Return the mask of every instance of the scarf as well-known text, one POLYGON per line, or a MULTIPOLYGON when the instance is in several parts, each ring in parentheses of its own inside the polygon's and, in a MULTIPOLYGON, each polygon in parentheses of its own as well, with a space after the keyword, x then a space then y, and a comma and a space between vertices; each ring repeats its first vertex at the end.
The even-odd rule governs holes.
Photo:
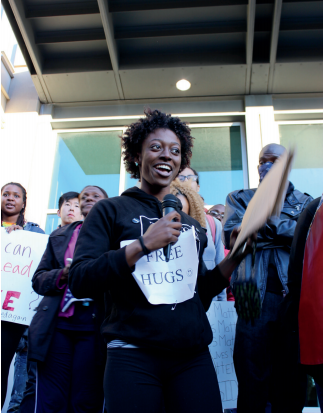
POLYGON ((265 176, 273 165, 273 162, 267 162, 263 164, 258 166, 259 181, 261 183, 265 176))

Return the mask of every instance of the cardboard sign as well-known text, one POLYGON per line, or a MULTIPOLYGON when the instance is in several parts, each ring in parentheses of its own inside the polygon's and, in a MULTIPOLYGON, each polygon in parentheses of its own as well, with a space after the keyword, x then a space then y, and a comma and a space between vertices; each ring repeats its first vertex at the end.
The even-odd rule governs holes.
POLYGON ((33 290, 31 281, 46 248, 48 240, 48 235, 35 233, 21 230, 12 231, 9 235, 3 227, 1 229, 1 320, 20 324, 29 325, 34 314, 34 310, 37 306, 42 298, 33 290))
POLYGON ((237 316, 234 306, 234 302, 218 301, 212 301, 210 308, 207 314, 213 333, 213 340, 209 347, 212 359, 217 375, 220 391, 223 409, 237 408, 238 385, 233 362, 233 354, 237 316))
MULTIPOLYGON (((198 265, 198 258, 195 235, 195 228, 193 228, 181 233, 176 244, 171 247, 170 259, 168 263, 165 260, 163 249, 151 252, 150 254, 143 257, 137 262, 133 274, 134 278, 149 302, 154 305, 161 304, 175 304, 183 302, 193 297, 196 285, 198 265)), ((133 241, 122 241, 121 246, 129 244, 133 241)))

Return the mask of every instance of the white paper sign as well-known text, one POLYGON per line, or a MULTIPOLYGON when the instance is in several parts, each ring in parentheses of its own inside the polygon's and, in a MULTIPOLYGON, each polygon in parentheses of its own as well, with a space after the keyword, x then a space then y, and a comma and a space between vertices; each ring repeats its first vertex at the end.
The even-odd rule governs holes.
POLYGON ((33 290, 31 281, 34 273, 36 270, 47 245, 48 239, 48 235, 35 233, 21 230, 13 231, 9 234, 1 227, 1 320, 20 324, 29 325, 35 313, 34 310, 37 306, 42 298, 33 290))
POLYGON ((212 359, 217 375, 220 391, 223 409, 237 408, 238 385, 233 362, 233 354, 237 316, 234 306, 234 302, 218 301, 212 301, 210 308, 207 313, 208 318, 213 332, 213 340, 209 347, 212 359))
MULTIPOLYGON (((171 247, 170 261, 167 263, 162 249, 155 251, 150 254, 143 257, 137 262, 133 274, 136 281, 149 302, 154 305, 159 304, 173 304, 183 302, 193 297, 197 279, 198 259, 195 236, 195 228, 193 228, 181 233, 176 244, 171 247)), ((121 248, 135 241, 121 241, 121 248)))

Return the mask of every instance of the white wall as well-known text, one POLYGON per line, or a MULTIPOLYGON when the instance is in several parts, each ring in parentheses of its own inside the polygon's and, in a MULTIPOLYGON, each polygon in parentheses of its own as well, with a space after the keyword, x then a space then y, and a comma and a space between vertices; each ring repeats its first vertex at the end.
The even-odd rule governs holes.
POLYGON ((249 182, 250 188, 254 188, 258 186, 259 178, 257 167, 259 163, 259 154, 262 148, 268 144, 273 143, 279 143, 279 137, 278 128, 274 118, 274 111, 272 97, 268 95, 251 95, 245 97, 246 127, 246 134, 247 150, 248 164, 249 182))
POLYGON ((8 156, 3 156, 0 168, 1 186, 11 181, 20 183, 27 189, 27 207, 26 216, 29 221, 37 222, 44 230, 46 219, 46 215, 56 143, 56 132, 53 132, 50 123, 51 115, 39 116, 40 103, 29 72, 26 67, 17 70, 9 88, 10 99, 7 103, 4 115, 4 122, 2 132, 1 142, 3 153, 8 149, 8 156))

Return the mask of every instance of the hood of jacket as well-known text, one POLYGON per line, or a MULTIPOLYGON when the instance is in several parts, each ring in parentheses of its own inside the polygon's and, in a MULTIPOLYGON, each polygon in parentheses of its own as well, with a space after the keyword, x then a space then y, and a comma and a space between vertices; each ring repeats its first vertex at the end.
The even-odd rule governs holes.
POLYGON ((146 205, 151 208, 155 208, 157 207, 160 211, 162 214, 162 205, 161 203, 155 196, 148 194, 139 188, 135 186, 135 187, 130 188, 125 191, 121 194, 121 196, 133 198, 146 205))

